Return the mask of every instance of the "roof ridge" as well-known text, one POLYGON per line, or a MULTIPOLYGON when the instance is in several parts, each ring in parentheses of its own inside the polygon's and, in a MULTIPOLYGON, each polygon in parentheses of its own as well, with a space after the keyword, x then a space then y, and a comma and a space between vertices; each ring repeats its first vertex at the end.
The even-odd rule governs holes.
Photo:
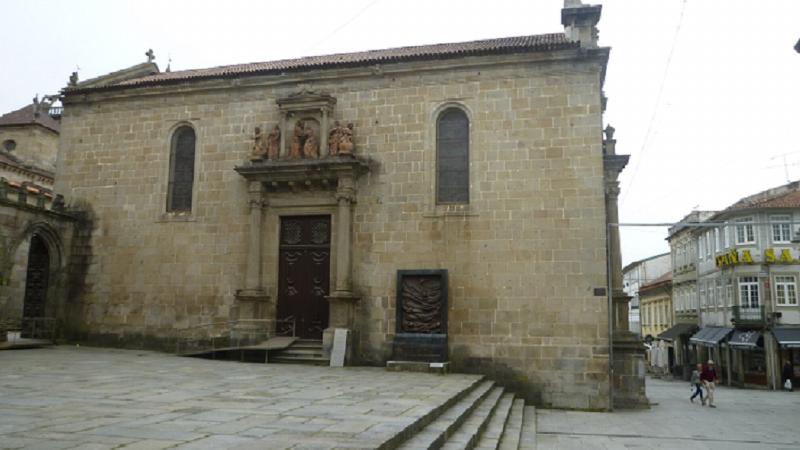
POLYGON ((216 66, 216 67, 166 72, 161 72, 105 85, 68 87, 64 90, 66 94, 117 88, 147 86, 198 79, 219 78, 320 69, 342 66, 358 66, 435 58, 442 58, 499 53, 547 51, 580 48, 580 42, 568 39, 563 32, 504 37, 467 41, 418 45, 311 56, 250 63, 216 66))

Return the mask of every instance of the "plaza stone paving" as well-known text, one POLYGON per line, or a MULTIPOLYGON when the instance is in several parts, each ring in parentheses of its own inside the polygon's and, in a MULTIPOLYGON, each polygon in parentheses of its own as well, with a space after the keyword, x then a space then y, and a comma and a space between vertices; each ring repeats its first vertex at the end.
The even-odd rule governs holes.
POLYGON ((618 411, 610 414, 537 409, 537 439, 538 449, 702 449, 736 450, 753 449, 800 449, 800 392, 771 391, 722 387, 717 389, 715 397, 717 408, 713 409, 689 402, 689 382, 647 379, 647 397, 656 404, 650 410, 618 411))
POLYGON ((156 449, 173 447, 191 449, 244 448, 264 449, 295 448, 375 448, 478 380, 479 376, 458 374, 442 375, 388 372, 380 368, 334 368, 293 365, 252 364, 184 358, 154 352, 61 346, 41 349, 0 352, 0 448, 156 449))

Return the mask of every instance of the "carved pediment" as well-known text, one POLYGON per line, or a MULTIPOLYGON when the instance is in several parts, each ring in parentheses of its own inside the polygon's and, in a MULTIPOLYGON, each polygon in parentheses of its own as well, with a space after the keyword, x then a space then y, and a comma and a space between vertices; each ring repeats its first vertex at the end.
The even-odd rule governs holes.
POLYGON ((290 94, 286 97, 280 98, 277 101, 280 110, 289 113, 298 113, 310 111, 318 111, 324 109, 331 113, 336 103, 336 98, 326 93, 309 90, 304 88, 297 92, 290 94))

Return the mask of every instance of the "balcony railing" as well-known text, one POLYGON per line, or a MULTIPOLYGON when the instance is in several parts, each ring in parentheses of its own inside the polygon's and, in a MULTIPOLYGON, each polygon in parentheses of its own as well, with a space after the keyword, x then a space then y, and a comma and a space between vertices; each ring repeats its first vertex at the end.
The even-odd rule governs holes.
POLYGON ((737 323, 741 323, 745 322, 750 323, 764 323, 766 320, 765 310, 764 306, 752 307, 746 307, 737 305, 732 307, 733 318, 737 323))

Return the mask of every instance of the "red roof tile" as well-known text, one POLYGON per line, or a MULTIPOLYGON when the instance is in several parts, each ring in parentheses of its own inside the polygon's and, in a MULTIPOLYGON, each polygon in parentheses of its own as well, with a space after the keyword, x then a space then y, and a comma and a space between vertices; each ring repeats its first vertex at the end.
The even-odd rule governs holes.
POLYGON ((792 191, 764 198, 751 200, 745 199, 740 200, 729 207, 725 211, 729 211, 741 209, 764 208, 800 208, 800 191, 792 191))
POLYGON ((60 123, 56 120, 49 116, 46 104, 42 106, 38 114, 36 114, 36 107, 33 103, 18 110, 6 114, 0 117, 0 126, 11 126, 37 124, 56 132, 60 132, 60 123))
POLYGON ((638 289, 640 294, 645 291, 659 287, 663 285, 670 284, 672 280, 673 276, 672 272, 670 271, 650 282, 643 285, 638 289))
POLYGON ((438 59, 488 54, 519 53, 547 51, 575 48, 580 46, 579 42, 568 40, 563 32, 547 34, 511 37, 465 42, 403 47, 350 53, 344 53, 256 63, 233 65, 202 69, 158 73, 103 86, 81 87, 66 88, 65 93, 81 92, 129 86, 147 86, 198 79, 218 78, 300 71, 338 67, 356 66, 417 60, 438 59))

